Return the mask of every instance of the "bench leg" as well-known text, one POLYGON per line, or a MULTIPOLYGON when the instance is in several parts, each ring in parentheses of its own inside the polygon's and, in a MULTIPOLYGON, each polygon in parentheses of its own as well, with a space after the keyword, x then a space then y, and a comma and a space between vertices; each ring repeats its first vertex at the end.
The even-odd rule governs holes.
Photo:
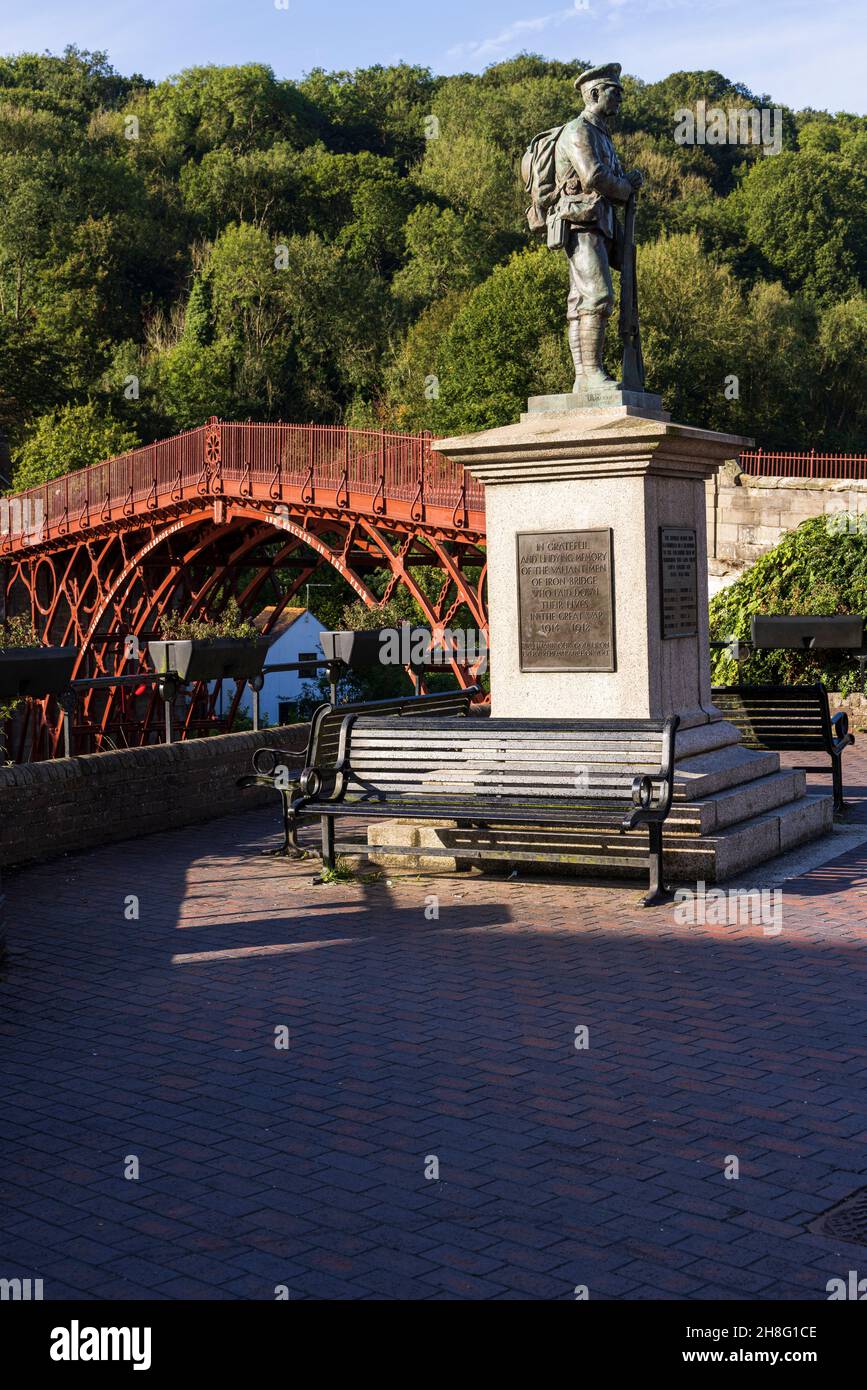
POLYGON ((321 815, 322 843, 322 859, 323 867, 331 869, 335 868, 335 858, 334 845, 335 841, 334 818, 327 815, 321 815))
POLYGON ((292 814, 287 803, 286 828, 286 841, 285 850, 287 854, 295 858, 307 858, 307 852, 298 843, 299 822, 296 816, 292 814))
POLYGON ((642 900, 642 906, 648 907, 669 900, 672 896, 671 892, 664 887, 662 880, 662 825, 658 822, 650 822, 648 827, 649 835, 649 890, 642 900))
MULTIPOLYGON (((299 845, 297 838, 299 828, 297 818, 293 815, 291 807, 292 792, 285 789, 280 789, 282 816, 283 842, 275 849, 266 849, 261 851, 262 855, 276 857, 286 856, 299 859, 303 859, 307 857, 308 852, 299 845)), ((297 792, 297 783, 293 790, 297 792)))
POLYGON ((283 792, 284 824, 284 842, 281 850, 289 857, 297 859, 306 859, 308 852, 300 846, 298 842, 299 822, 298 817, 292 812, 291 797, 290 792, 283 792))
POLYGON ((846 809, 843 797, 842 757, 832 755, 832 779, 833 801, 833 811, 836 816, 842 816, 846 809))

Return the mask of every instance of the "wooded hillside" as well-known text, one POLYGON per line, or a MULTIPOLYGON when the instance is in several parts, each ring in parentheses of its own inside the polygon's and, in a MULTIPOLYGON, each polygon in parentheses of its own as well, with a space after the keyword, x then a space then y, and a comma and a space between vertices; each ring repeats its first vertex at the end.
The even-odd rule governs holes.
MULTIPOLYGON (((566 64, 524 55, 474 76, 440 78, 420 67, 378 67, 350 73, 315 71, 299 82, 278 80, 268 65, 192 68, 161 84, 116 74, 104 55, 69 50, 61 57, 25 55, 0 60, 0 425, 11 443, 19 487, 197 423, 208 417, 335 421, 447 432, 511 421, 530 392, 565 390, 572 379, 564 328, 565 258, 538 245, 526 229, 518 163, 531 135, 578 113, 573 77, 588 59, 566 64)), ((654 85, 629 76, 615 138, 624 162, 647 174, 639 209, 639 279, 648 380, 682 421, 753 434, 766 446, 865 449, 867 434, 867 118, 786 110, 783 153, 767 158, 758 147, 675 144, 675 110, 701 99, 724 108, 774 103, 713 72, 677 73, 654 85), (725 380, 738 377, 738 399, 727 399, 725 380)))

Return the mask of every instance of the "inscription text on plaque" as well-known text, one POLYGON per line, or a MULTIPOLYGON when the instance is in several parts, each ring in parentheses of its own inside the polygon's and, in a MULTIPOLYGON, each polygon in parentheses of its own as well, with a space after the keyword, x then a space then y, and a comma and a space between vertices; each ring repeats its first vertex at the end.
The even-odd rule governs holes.
POLYGON ((663 526, 660 530, 660 551, 661 639, 695 636, 698 631, 697 571, 697 540, 695 528, 663 526))
POLYGON ((615 670, 613 602, 612 535, 610 527, 591 530, 521 533, 517 537, 520 669, 524 671, 593 671, 610 672, 615 670))

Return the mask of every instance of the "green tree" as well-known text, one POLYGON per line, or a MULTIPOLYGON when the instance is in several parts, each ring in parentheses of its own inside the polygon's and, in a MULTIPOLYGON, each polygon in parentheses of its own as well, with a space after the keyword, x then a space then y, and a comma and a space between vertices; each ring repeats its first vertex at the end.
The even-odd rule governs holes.
POLYGON ((214 414, 226 419, 244 417, 242 406, 249 403, 239 401, 238 377, 241 353, 237 346, 227 340, 207 345, 186 337, 160 356, 145 369, 145 383, 160 415, 166 422, 167 432, 171 433, 197 427, 214 414))
MULTIPOLYGON (((739 412, 733 412, 724 394, 727 376, 740 376, 745 366, 745 321, 743 293, 731 271, 705 255, 697 234, 677 234, 640 248, 637 261, 643 349, 648 382, 663 395, 664 403, 675 419, 726 429, 737 423, 739 412)), ((609 334, 609 346, 615 348, 615 368, 617 345, 609 334)))
POLYGON ((266 149, 254 149, 239 154, 224 145, 209 151, 199 161, 189 160, 180 170, 179 187, 186 208, 199 219, 209 233, 215 234, 229 221, 244 221, 257 225, 294 226, 303 164, 297 150, 288 141, 278 141, 266 149))
POLYGON ((214 328, 211 278, 206 274, 200 274, 195 277, 185 311, 183 331, 184 342, 205 346, 212 341, 214 328))
POLYGON ((66 407, 39 416, 14 456, 13 484, 16 490, 34 486, 65 474, 123 453, 136 447, 140 442, 134 431, 126 424, 110 416, 93 403, 66 407))
POLYGON ((437 393, 430 402, 428 426, 438 433, 475 429, 512 422, 526 406, 526 398, 539 387, 540 345, 552 335, 565 338, 563 326, 567 276, 566 260, 544 248, 515 254, 505 265, 496 267, 489 278, 469 295, 440 340, 434 371, 437 393))
POLYGON ((424 121, 439 83, 429 69, 400 63, 389 67, 378 65, 353 71, 327 72, 320 68, 314 69, 299 85, 299 92, 324 119, 329 144, 338 151, 353 152, 367 150, 395 157, 404 169, 421 154, 424 138, 424 121))
POLYGON ((812 392, 819 411, 825 410, 825 428, 819 436, 832 447, 857 451, 863 450, 867 427, 867 297, 863 294, 830 305, 821 316, 818 337, 818 370, 811 382, 812 392))
POLYGON ((176 168, 189 159, 200 157, 223 146, 239 155, 282 139, 299 148, 310 139, 318 124, 316 114, 295 84, 278 81, 269 65, 253 63, 235 66, 204 66, 188 68, 178 76, 156 85, 141 105, 148 135, 163 158, 176 168))
POLYGON ((471 217, 461 214, 449 207, 441 208, 435 204, 426 202, 417 206, 406 220, 405 231, 407 259, 392 281, 392 293, 411 313, 452 290, 471 286, 481 280, 492 268, 492 261, 471 217))
POLYGON ((780 155, 753 163, 734 198, 749 240, 790 289, 801 289, 822 301, 847 298, 867 286, 867 171, 840 155, 810 149, 799 151, 783 151, 780 155))
POLYGON ((49 409, 59 401, 64 401, 68 393, 66 370, 67 362, 62 346, 49 339, 42 329, 29 318, 19 321, 10 316, 0 315, 0 430, 14 439, 20 435, 26 420, 49 409))

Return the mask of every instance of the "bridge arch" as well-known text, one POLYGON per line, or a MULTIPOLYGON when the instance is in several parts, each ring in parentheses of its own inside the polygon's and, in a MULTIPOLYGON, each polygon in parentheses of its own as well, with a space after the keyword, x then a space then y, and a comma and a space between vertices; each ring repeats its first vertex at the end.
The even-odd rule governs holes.
MULTIPOLYGON (((29 611, 43 640, 80 646, 76 675, 111 675, 132 669, 120 660, 124 637, 153 635, 165 610, 173 607, 188 615, 217 616, 231 596, 247 616, 259 611, 267 591, 275 622, 286 605, 325 565, 370 607, 386 600, 402 585, 414 598, 435 632, 449 626, 460 609, 484 633, 484 513, 461 475, 434 454, 426 437, 314 427, 220 425, 210 425, 31 491, 15 515, 42 517, 41 527, 0 538, 6 609, 29 611), (414 572, 419 566, 438 568, 443 581, 435 597, 414 572), (373 569, 389 575, 381 601, 368 582, 373 569)), ((30 710, 30 727, 19 736, 19 756, 39 757, 56 750, 61 731, 56 709, 30 710)), ((97 735, 95 747, 110 746, 122 703, 116 689, 109 698, 89 699, 85 720, 97 735)), ((125 728, 121 742, 148 741, 157 711, 150 709, 137 729, 125 728)), ((475 671, 451 662, 460 683, 472 683, 475 671)), ((232 700, 227 721, 229 727, 238 701, 232 700)))

